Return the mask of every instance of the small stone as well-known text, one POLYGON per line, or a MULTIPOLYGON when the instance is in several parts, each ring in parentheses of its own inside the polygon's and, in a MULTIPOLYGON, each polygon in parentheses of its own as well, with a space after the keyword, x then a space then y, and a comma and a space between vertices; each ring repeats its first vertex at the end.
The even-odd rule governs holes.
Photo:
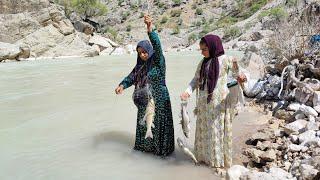
POLYGON ((299 168, 301 175, 302 179, 313 179, 319 172, 318 170, 314 169, 314 167, 310 165, 302 164, 301 164, 299 168))
POLYGON ((228 169, 227 174, 227 179, 232 180, 238 180, 242 174, 244 174, 250 171, 248 170, 250 169, 248 169, 243 166, 238 165, 234 165, 228 169))
POLYGON ((291 134, 289 137, 292 143, 298 143, 298 136, 296 135, 291 134))
POLYGON ((318 122, 314 122, 310 121, 312 122, 308 122, 306 128, 308 130, 315 130, 313 131, 319 130, 320 123, 318 122))
POLYGON ((269 134, 268 134, 264 132, 258 132, 254 134, 249 138, 249 142, 250 141, 252 145, 256 145, 258 141, 265 141, 270 139, 270 138, 269 134))
POLYGON ((301 144, 305 142, 309 141, 316 138, 316 132, 312 130, 309 130, 303 133, 298 136, 299 138, 299 143, 301 144))
POLYGON ((288 150, 291 152, 295 152, 304 151, 304 152, 307 151, 308 148, 304 146, 301 145, 291 144, 288 146, 288 150))
POLYGON ((312 107, 319 113, 320 113, 320 105, 316 106, 312 107))
POLYGON ((317 117, 318 115, 318 114, 312 107, 304 105, 305 104, 302 104, 299 109, 301 111, 307 116, 309 116, 309 115, 317 117))
POLYGON ((304 114, 300 113, 301 114, 296 114, 295 117, 296 120, 301 119, 307 118, 306 117, 304 114))
POLYGON ((309 121, 311 122, 315 122, 316 118, 313 116, 309 115, 308 118, 309 121))
POLYGON ((294 134, 298 134, 304 131, 307 124, 307 121, 303 120, 297 120, 293 122, 286 125, 284 128, 285 133, 289 135, 294 134))
POLYGON ((284 168, 286 171, 290 171, 289 170, 291 166, 291 163, 289 162, 284 162, 284 168))
POLYGON ((317 106, 320 105, 320 91, 316 91, 314 92, 313 101, 313 106, 317 106))
POLYGON ((260 155, 261 155, 265 152, 256 149, 254 148, 250 148, 245 150, 245 154, 251 158, 254 162, 259 163, 260 163, 260 155))
POLYGON ((301 105, 300 103, 291 103, 287 108, 288 110, 295 111, 299 110, 299 109, 301 105))
POLYGON ((290 122, 294 117, 293 114, 294 116, 294 112, 292 111, 288 111, 281 109, 280 109, 276 111, 274 115, 275 117, 279 119, 283 119, 290 122))
POLYGON ((271 162, 275 161, 277 157, 276 155, 276 151, 272 149, 270 150, 269 150, 265 152, 259 156, 262 160, 269 162, 271 162))

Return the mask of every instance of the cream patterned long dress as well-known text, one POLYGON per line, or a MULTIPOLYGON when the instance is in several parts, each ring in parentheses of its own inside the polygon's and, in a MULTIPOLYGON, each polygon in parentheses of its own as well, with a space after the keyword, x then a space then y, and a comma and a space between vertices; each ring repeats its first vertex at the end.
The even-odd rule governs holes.
POLYGON ((238 71, 232 68, 232 57, 224 55, 219 57, 220 71, 218 81, 216 87, 213 92, 212 100, 207 104, 207 98, 208 92, 206 86, 204 90, 199 90, 199 83, 201 65, 203 60, 199 63, 194 77, 190 83, 188 88, 186 91, 191 95, 195 89, 197 92, 197 98, 196 113, 197 117, 194 150, 195 155, 198 161, 206 164, 209 166, 217 168, 229 168, 232 164, 232 121, 234 117, 234 108, 231 107, 235 105, 230 102, 232 97, 227 86, 227 82, 228 74, 231 73, 234 78, 238 75, 238 71))

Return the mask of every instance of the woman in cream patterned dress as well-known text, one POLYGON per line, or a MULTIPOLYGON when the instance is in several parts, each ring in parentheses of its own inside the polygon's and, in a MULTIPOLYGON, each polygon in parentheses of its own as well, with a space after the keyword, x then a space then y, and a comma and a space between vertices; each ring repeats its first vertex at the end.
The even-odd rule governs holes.
POLYGON ((239 74, 237 63, 233 57, 224 55, 224 51, 221 39, 215 35, 205 35, 200 42, 200 48, 204 57, 200 62, 197 68, 195 75, 186 91, 180 95, 182 100, 187 100, 195 89, 197 93, 197 103, 195 113, 197 116, 194 150, 195 155, 198 161, 214 168, 219 171, 225 168, 229 168, 232 164, 232 121, 234 117, 234 112, 233 103, 230 103, 230 98, 234 98, 229 92, 227 85, 228 74, 230 73, 239 82, 243 82, 247 79, 244 74, 239 74))

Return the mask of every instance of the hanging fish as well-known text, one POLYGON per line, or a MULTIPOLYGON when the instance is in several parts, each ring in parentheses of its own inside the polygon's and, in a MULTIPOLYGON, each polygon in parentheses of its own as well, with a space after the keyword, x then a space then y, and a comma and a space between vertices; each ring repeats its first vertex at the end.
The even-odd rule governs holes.
POLYGON ((185 136, 188 138, 190 137, 190 133, 191 129, 190 125, 190 121, 187 110, 187 101, 182 101, 181 104, 181 119, 180 124, 182 125, 182 129, 185 136))
POLYGON ((153 128, 155 127, 153 121, 154 121, 155 111, 155 104, 153 98, 150 98, 150 99, 148 103, 146 108, 145 115, 143 118, 143 119, 140 123, 141 125, 145 125, 146 123, 147 129, 145 137, 146 139, 149 138, 153 138, 152 129, 153 128))
POLYGON ((196 165, 198 164, 198 162, 196 158, 192 152, 184 145, 183 141, 179 138, 177 138, 177 143, 179 147, 180 147, 184 154, 185 154, 193 160, 196 165))

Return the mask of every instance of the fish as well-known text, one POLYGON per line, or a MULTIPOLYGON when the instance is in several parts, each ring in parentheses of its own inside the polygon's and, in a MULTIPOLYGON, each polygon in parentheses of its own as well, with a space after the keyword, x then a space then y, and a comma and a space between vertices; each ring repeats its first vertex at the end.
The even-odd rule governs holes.
POLYGON ((190 133, 191 129, 190 124, 190 119, 188 115, 187 108, 186 110, 187 106, 187 101, 182 101, 181 104, 181 119, 180 124, 182 125, 182 129, 185 136, 188 138, 190 137, 190 133))
POLYGON ((154 121, 155 111, 155 104, 153 98, 151 98, 148 103, 146 109, 145 115, 143 119, 144 124, 146 124, 147 129, 145 137, 145 139, 150 138, 154 139, 153 138, 152 129, 153 128, 155 127, 153 121, 154 121))
POLYGON ((185 145, 182 140, 178 137, 177 139, 177 143, 179 147, 180 147, 184 154, 185 154, 192 159, 195 164, 196 164, 197 166, 198 162, 195 156, 185 145))

